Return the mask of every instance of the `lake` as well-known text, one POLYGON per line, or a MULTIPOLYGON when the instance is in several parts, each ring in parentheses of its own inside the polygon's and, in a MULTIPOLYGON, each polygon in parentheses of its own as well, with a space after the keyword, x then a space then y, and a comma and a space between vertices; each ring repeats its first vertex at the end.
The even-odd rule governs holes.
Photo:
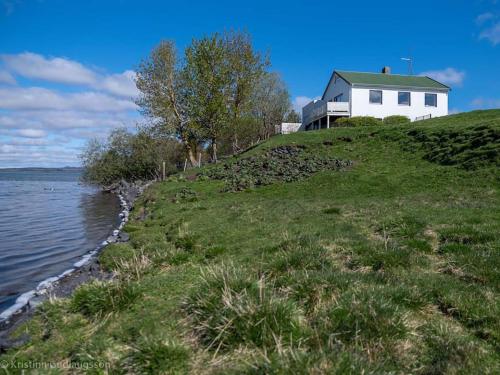
POLYGON ((100 189, 79 183, 80 169, 60 169, 0 170, 0 313, 13 304, 19 295, 33 289, 43 280, 60 274, 69 268, 85 254, 93 250, 108 237, 119 223, 120 201, 115 195, 101 192, 100 189))

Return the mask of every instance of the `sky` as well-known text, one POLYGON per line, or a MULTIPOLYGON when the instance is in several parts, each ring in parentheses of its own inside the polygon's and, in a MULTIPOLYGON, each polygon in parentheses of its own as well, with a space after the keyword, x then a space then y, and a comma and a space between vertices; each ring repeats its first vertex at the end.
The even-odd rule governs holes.
POLYGON ((378 72, 384 66, 390 66, 393 73, 406 74, 409 66, 400 57, 413 57, 413 73, 429 75, 453 88, 450 94, 450 113, 500 107, 500 0, 440 1, 433 0, 405 1, 259 1, 130 1, 0 0, 0 168, 33 166, 56 167, 79 165, 79 156, 88 138, 103 138, 115 127, 124 126, 132 128, 142 120, 133 99, 137 94, 134 82, 134 69, 162 39, 174 40, 180 52, 195 38, 226 30, 242 30, 250 33, 256 50, 269 54, 272 63, 271 70, 279 72, 288 86, 294 108, 299 109, 312 99, 321 96, 333 69, 378 72))

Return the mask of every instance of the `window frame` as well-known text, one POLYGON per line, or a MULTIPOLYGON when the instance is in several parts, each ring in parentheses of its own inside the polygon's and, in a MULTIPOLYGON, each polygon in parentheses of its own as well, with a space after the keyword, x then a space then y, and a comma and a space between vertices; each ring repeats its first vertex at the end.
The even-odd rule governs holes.
POLYGON ((369 93, 369 104, 383 105, 383 90, 371 90, 370 88, 369 93), (372 102, 371 93, 374 92, 380 92, 380 102, 372 102))
POLYGON ((437 108, 437 94, 435 93, 425 93, 424 97, 424 101, 425 107, 432 107, 437 108), (434 105, 431 105, 427 104, 427 97, 428 95, 433 97, 434 99, 434 105))
POLYGON ((398 91, 398 105, 403 106, 411 106, 411 91, 398 91), (406 103, 401 103, 400 100, 400 93, 403 94, 408 94, 408 102, 406 103))

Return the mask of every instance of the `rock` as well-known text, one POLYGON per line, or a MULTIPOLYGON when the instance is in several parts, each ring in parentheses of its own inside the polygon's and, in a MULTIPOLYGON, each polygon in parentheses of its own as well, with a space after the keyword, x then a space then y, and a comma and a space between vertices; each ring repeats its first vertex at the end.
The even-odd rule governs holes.
POLYGON ((109 236, 106 240, 106 241, 108 244, 113 243, 115 243, 117 239, 116 238, 115 236, 109 236))
POLYGON ((124 232, 121 232, 118 236, 118 242, 128 242, 130 238, 128 234, 124 232))
POLYGON ((3 353, 12 348, 17 348, 25 344, 30 341, 30 336, 26 334, 23 334, 17 338, 13 339, 4 338, 0 337, 0 353, 3 353))

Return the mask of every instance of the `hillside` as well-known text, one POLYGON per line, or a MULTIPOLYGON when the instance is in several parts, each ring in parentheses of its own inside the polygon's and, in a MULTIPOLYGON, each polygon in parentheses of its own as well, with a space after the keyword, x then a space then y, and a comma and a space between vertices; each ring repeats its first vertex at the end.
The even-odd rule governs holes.
POLYGON ((101 265, 116 272, 115 282, 94 282, 80 288, 71 299, 48 302, 22 330, 33 336, 31 344, 3 355, 1 360, 71 362, 88 365, 97 374, 96 364, 107 364, 118 373, 164 372, 169 373, 396 373, 500 373, 500 109, 461 114, 404 125, 331 129, 276 137, 223 164, 197 171, 151 186, 137 203, 126 229, 132 240, 126 244, 110 245, 101 256, 101 265))

